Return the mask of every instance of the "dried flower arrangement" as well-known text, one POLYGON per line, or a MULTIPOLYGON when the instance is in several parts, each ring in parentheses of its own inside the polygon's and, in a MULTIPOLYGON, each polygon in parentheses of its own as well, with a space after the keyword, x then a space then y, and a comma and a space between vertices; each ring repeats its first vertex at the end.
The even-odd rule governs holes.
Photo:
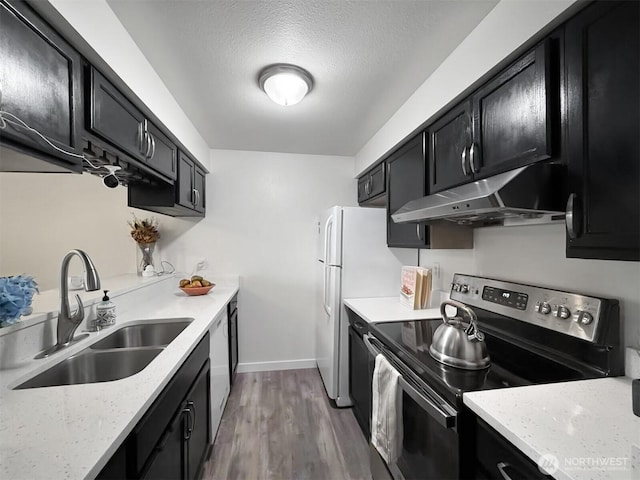
POLYGON ((154 243, 159 239, 158 223, 155 218, 139 219, 134 215, 133 220, 128 223, 131 228, 131 236, 138 244, 147 244, 154 243))

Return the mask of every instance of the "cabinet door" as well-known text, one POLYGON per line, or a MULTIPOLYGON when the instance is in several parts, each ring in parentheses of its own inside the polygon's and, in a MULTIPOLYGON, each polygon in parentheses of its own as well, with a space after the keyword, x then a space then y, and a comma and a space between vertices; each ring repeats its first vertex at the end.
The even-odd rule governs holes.
POLYGON ((160 440, 142 474, 140 478, 151 480, 181 480, 187 478, 186 465, 185 461, 187 454, 185 439, 188 429, 188 409, 183 405, 178 411, 160 440))
POLYGON ((567 23, 565 36, 568 103, 567 140, 567 151, 571 192, 567 218, 567 257, 631 260, 640 260, 640 144, 637 139, 640 128, 640 77, 639 72, 640 44, 639 30, 640 4, 635 1, 621 2, 598 2, 588 7, 567 23))
POLYGON ((178 160, 178 176, 177 183, 178 187, 177 196, 177 203, 185 207, 194 209, 195 196, 193 192, 193 180, 195 173, 195 163, 181 151, 179 151, 178 160))
POLYGON ((476 179, 503 172, 523 165, 550 158, 551 154, 551 119, 550 104, 551 100, 550 57, 550 42, 546 40, 477 91, 473 96, 473 144, 469 152, 470 168, 476 179))
POLYGON ((103 76, 95 69, 91 67, 90 72, 89 117, 89 130, 136 159, 146 161, 146 153, 149 147, 143 140, 143 127, 145 119, 142 113, 103 76))
POLYGON ((369 353, 359 333, 355 331, 353 327, 349 327, 349 392, 354 404, 353 408, 354 414, 366 438, 370 437, 371 395, 371 379, 369 376, 369 353))
POLYGON ((237 309, 235 309, 229 318, 229 355, 230 361, 229 365, 230 377, 230 384, 233 384, 234 381, 238 363, 238 316, 237 309))
POLYGON ((425 158, 424 154, 425 148, 425 134, 420 134, 388 159, 387 174, 388 179, 387 198, 387 244, 391 247, 423 247, 427 245, 427 226, 411 223, 395 223, 390 216, 408 202, 423 197, 426 193, 425 158))
POLYGON ((173 180, 177 179, 177 148, 175 144, 158 129, 155 125, 148 123, 148 132, 151 136, 151 151, 147 160, 148 165, 155 169, 155 170, 173 180))
POLYGON ((363 175, 358 180, 358 203, 371 206, 384 206, 384 198, 382 195, 386 190, 386 164, 382 162, 363 175))
POLYGON ((193 187, 195 196, 195 200, 194 205, 196 211, 201 212, 205 212, 206 208, 206 175, 204 171, 197 166, 195 166, 194 173, 194 178, 193 187))
POLYGON ((206 456, 209 445, 212 441, 211 434, 210 383, 210 364, 208 360, 199 374, 187 396, 186 406, 188 419, 186 441, 187 439, 187 454, 186 458, 187 468, 187 479, 190 480, 197 478, 206 456))
POLYGON ((429 193, 432 194, 468 182, 472 180, 469 164, 469 148, 472 142, 471 115, 471 102, 467 101, 457 106, 431 125, 428 129, 429 153, 429 193))
MULTIPOLYGON (((79 135, 79 130, 82 123, 81 92, 81 56, 23 3, 12 5, 4 1, 0 1, 0 108, 4 113, 6 128, 0 131, 0 140, 10 145, 16 144, 26 149, 59 159, 61 164, 75 171, 82 171, 82 159, 63 152, 78 155, 82 153, 79 135), (55 149, 36 134, 21 125, 20 120, 39 132, 50 142, 63 151, 55 149)), ((20 170, 19 165, 14 170, 20 170)))

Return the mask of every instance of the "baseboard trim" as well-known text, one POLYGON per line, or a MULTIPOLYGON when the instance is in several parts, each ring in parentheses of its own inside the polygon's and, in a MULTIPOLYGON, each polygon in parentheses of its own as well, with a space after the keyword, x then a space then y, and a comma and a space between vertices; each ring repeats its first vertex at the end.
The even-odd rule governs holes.
POLYGON ((237 373, 243 373, 287 370, 313 368, 316 368, 316 359, 302 359, 300 360, 293 360, 283 361, 267 362, 239 363, 237 369, 237 373))

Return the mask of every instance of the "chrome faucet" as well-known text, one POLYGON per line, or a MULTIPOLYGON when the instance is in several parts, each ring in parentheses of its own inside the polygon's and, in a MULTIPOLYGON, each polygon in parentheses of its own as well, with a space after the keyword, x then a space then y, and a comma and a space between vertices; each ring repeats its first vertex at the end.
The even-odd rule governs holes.
POLYGON ((76 294, 77 309, 75 313, 72 313, 68 297, 68 273, 70 260, 75 256, 79 257, 82 263, 84 271, 84 287, 85 291, 94 291, 100 289, 100 279, 93 263, 88 255, 82 250, 75 249, 68 252, 63 259, 61 268, 60 287, 60 308, 57 325, 57 343, 52 347, 37 355, 36 358, 44 358, 68 346, 72 343, 81 339, 86 338, 88 334, 82 335, 74 339, 73 337, 76 330, 84 318, 84 306, 79 295, 76 294))

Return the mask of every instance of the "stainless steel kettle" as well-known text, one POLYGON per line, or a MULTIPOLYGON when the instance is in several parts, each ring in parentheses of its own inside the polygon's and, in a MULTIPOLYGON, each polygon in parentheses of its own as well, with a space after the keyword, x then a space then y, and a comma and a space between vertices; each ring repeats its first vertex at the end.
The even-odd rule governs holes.
POLYGON ((477 318, 475 312, 464 304, 448 299, 441 304, 440 309, 443 320, 443 324, 438 327, 434 333, 429 351, 432 357, 444 364, 468 370, 479 370, 490 366, 490 360, 484 340, 484 334, 477 328, 477 318), (469 322, 464 322, 462 317, 458 316, 451 318, 446 315, 446 305, 457 307, 457 314, 464 314, 469 322))

